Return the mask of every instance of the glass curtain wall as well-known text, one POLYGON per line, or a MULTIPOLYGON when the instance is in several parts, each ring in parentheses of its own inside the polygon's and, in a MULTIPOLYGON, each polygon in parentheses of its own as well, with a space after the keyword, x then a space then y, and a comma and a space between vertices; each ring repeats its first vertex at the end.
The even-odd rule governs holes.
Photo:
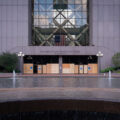
POLYGON ((88 11, 89 9, 88 0, 32 0, 32 24, 32 44, 38 46, 88 46, 89 44, 89 26, 88 11))

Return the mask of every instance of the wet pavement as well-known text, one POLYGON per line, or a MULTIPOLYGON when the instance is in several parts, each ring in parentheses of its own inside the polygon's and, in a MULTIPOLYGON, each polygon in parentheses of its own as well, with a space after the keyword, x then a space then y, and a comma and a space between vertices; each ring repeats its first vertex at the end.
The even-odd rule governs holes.
POLYGON ((81 88, 85 88, 83 87, 88 88, 120 88, 120 78, 114 78, 108 79, 110 78, 96 77, 15 77, 17 78, 12 79, 14 78, 0 78, 0 88, 30 88, 41 87, 39 88, 44 87, 66 87, 81 88))
POLYGON ((56 76, 58 77, 53 76, 49 77, 45 76, 24 76, 24 77, 8 78, 0 78, 0 102, 14 101, 39 100, 56 100, 62 99, 62 100, 66 99, 79 100, 96 100, 120 102, 120 78, 113 78, 109 79, 106 77, 76 77, 68 76, 64 77, 56 76))

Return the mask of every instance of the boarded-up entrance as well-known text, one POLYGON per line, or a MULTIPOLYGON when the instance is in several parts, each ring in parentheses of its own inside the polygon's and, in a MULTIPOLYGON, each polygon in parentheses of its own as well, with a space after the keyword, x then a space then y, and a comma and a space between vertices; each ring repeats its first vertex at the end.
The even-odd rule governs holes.
POLYGON ((59 74, 61 69, 63 75, 64 74, 90 74, 94 73, 94 74, 98 73, 98 69, 97 58, 96 56, 89 56, 91 57, 87 56, 61 56, 62 60, 62 62, 60 62, 59 56, 25 56, 24 61, 24 73, 27 74, 34 74, 32 73, 39 74, 59 74))

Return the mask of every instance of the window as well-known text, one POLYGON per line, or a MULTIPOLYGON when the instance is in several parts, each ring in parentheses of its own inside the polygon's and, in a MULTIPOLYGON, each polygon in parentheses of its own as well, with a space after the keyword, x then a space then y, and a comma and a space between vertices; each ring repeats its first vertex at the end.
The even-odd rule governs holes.
POLYGON ((88 1, 86 0, 33 0, 32 4, 33 8, 32 15, 33 15, 32 34, 32 41, 33 45, 44 46, 68 46, 85 46, 89 45, 89 30, 88 23, 89 25, 88 12, 88 1))

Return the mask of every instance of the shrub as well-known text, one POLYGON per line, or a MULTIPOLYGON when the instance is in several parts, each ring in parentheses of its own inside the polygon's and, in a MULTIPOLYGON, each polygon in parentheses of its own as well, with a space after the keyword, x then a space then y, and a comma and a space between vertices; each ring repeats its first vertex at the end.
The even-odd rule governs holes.
POLYGON ((113 63, 115 67, 120 67, 120 53, 116 53, 112 58, 112 63, 113 63))
POLYGON ((115 67, 109 67, 103 70, 101 70, 101 73, 105 73, 111 71, 112 72, 118 69, 115 67))
POLYGON ((18 58, 16 54, 12 54, 7 52, 8 53, 2 53, 4 54, 0 55, 0 68, 2 68, 1 71, 7 72, 11 72, 16 69, 16 67, 18 63, 18 58))

